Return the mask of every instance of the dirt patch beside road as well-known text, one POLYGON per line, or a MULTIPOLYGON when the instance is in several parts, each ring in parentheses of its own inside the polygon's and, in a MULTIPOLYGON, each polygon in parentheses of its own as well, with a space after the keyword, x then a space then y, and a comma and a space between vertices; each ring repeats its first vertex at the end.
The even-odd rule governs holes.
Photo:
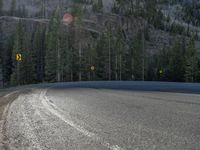
POLYGON ((17 91, 18 90, 14 91, 4 92, 4 93, 0 95, 0 149, 2 150, 7 149, 6 142, 7 139, 4 133, 5 133, 5 126, 7 113, 11 103, 21 94, 26 93, 27 93, 31 90, 27 90, 17 91))

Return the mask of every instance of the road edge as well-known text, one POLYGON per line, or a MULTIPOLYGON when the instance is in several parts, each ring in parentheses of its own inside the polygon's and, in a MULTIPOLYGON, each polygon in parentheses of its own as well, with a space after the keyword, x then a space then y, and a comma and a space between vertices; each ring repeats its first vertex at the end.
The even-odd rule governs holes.
POLYGON ((11 91, 2 97, 0 97, 0 102, 4 103, 0 106, 0 109, 2 109, 0 113, 0 149, 5 150, 9 149, 8 148, 8 139, 6 135, 6 131, 7 115, 10 107, 14 100, 15 101, 19 96, 20 95, 26 93, 27 93, 31 90, 29 89, 25 89, 27 90, 19 91, 21 90, 11 91))

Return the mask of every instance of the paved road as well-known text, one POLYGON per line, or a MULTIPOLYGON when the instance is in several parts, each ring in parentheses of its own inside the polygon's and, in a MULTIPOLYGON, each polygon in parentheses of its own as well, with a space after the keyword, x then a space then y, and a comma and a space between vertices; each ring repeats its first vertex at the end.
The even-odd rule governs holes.
POLYGON ((64 83, 48 85, 40 85, 31 87, 33 92, 22 94, 13 102, 9 108, 5 125, 6 148, 11 149, 22 149, 69 150, 147 150, 200 150, 200 95, 198 94, 200 90, 200 84, 195 84, 140 82, 83 82, 79 83, 64 83))

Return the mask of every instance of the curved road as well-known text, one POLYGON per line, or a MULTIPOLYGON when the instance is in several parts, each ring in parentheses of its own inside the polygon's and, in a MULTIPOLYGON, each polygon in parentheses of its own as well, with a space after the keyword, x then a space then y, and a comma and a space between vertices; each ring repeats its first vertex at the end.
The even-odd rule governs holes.
POLYGON ((57 84, 29 86, 33 90, 28 93, 22 94, 10 105, 6 119, 5 128, 5 147, 12 150, 19 149, 64 150, 128 150, 196 150, 200 149, 200 97, 200 84, 194 84, 170 83, 148 82, 82 82, 78 83, 63 83, 57 84))

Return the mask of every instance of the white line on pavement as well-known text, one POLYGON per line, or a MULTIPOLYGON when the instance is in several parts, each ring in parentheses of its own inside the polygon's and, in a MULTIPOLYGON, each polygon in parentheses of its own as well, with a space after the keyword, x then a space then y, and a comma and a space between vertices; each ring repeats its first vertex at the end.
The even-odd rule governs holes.
POLYGON ((9 93, 4 96, 4 98, 7 98, 12 95, 18 92, 19 91, 14 91, 10 93, 9 93))

